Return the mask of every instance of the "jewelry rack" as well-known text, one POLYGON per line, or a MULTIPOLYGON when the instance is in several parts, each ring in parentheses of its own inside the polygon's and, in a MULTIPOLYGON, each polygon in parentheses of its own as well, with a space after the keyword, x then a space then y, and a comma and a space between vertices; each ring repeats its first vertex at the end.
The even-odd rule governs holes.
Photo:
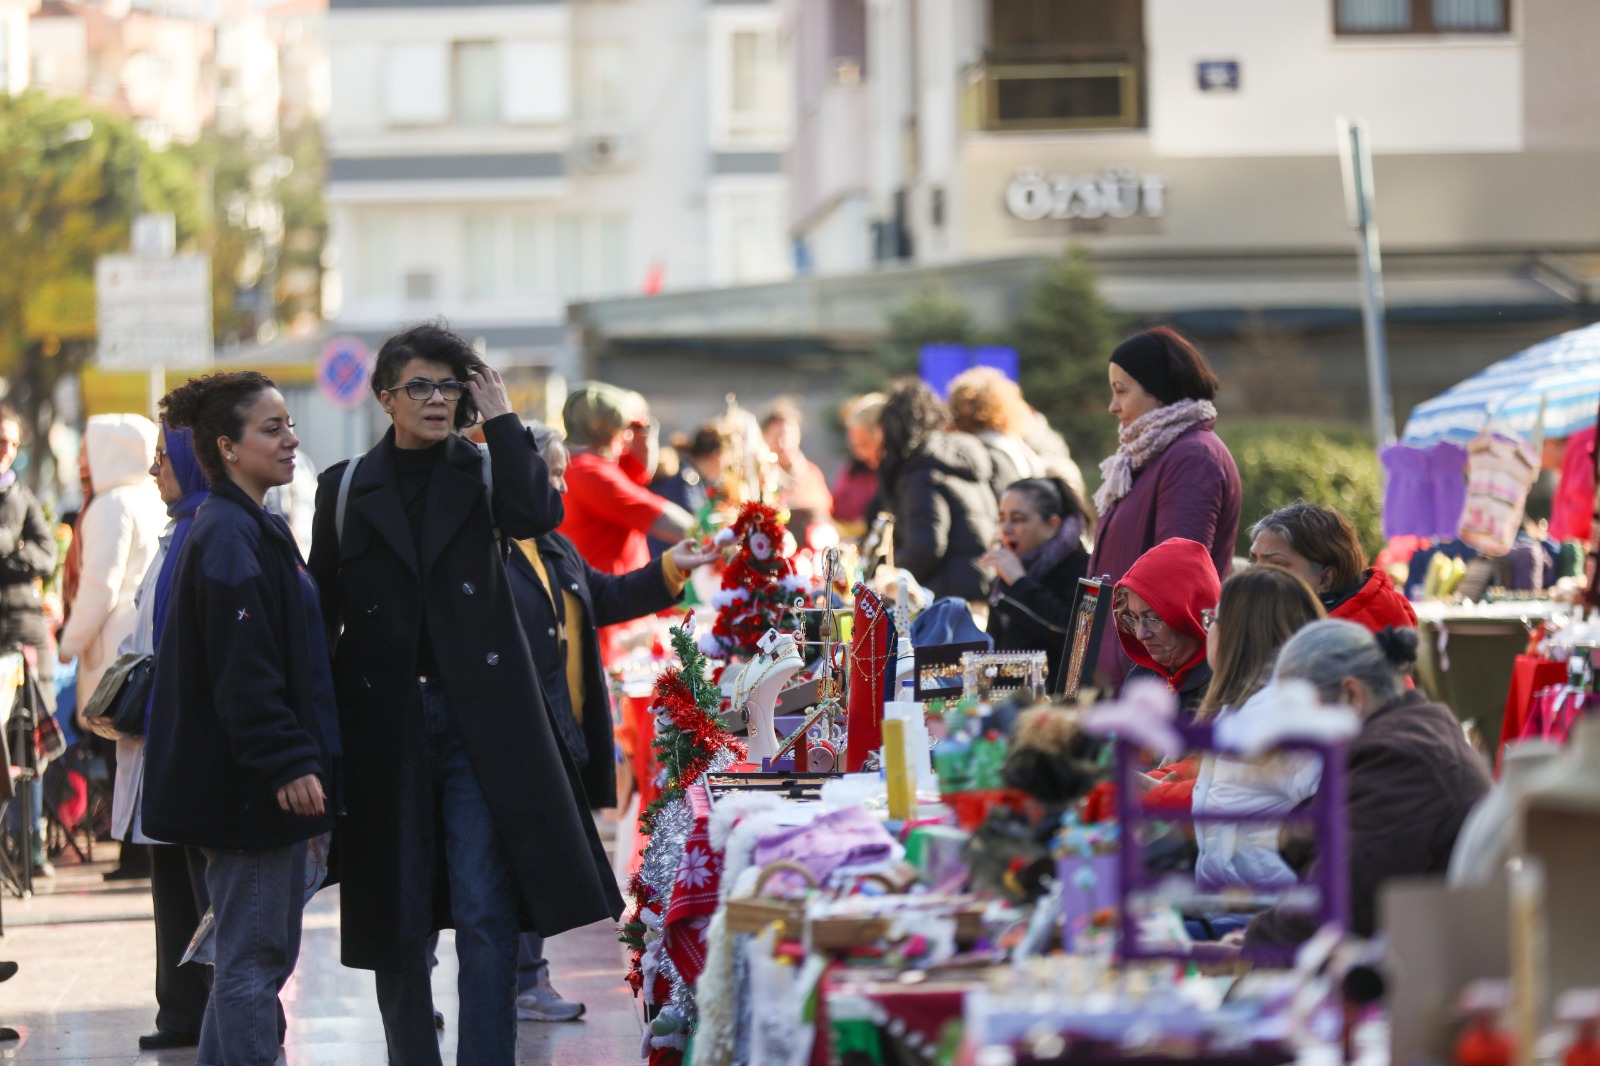
POLYGON ((796 619, 796 646, 823 648, 818 677, 819 704, 792 735, 785 739, 769 763, 774 766, 785 757, 795 758, 797 771, 806 772, 810 766, 798 766, 802 741, 812 729, 820 727, 819 740, 827 741, 835 751, 843 751, 841 703, 842 685, 835 671, 836 615, 832 603, 832 593, 838 582, 842 554, 836 546, 823 551, 823 603, 821 607, 808 606, 808 596, 798 596, 787 610, 796 619), (819 625, 820 642, 805 641, 803 616, 807 614, 820 614, 819 625))
POLYGON ((1029 652, 964 652, 961 657, 964 697, 980 698, 990 691, 1029 688, 1036 699, 1044 694, 1047 655, 1041 651, 1029 652))

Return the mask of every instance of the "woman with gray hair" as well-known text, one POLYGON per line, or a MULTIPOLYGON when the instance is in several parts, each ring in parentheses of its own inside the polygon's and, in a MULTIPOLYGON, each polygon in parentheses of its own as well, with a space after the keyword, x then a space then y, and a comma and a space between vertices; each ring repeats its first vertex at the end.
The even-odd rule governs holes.
MULTIPOLYGON (((1407 678, 1416 658, 1417 636, 1415 630, 1387 628, 1375 634, 1352 621, 1331 619, 1310 624, 1289 639, 1278 656, 1275 679, 1309 681, 1324 702, 1348 704, 1362 719, 1360 731, 1349 746, 1347 771, 1351 932, 1368 937, 1376 932, 1378 891, 1391 878, 1445 874, 1462 821, 1491 785, 1486 760, 1467 743, 1460 722, 1448 708, 1407 687, 1407 678)), ((1277 906, 1256 917, 1246 932, 1247 943, 1296 944, 1316 933, 1315 918, 1277 906)))
POLYGON ((1251 527, 1250 563, 1258 565, 1274 565, 1288 570, 1304 580, 1315 591, 1330 617, 1348 619, 1376 632, 1390 626, 1415 628, 1417 619, 1413 607, 1382 569, 1370 567, 1357 531, 1343 515, 1327 507, 1301 500, 1265 515, 1251 527))

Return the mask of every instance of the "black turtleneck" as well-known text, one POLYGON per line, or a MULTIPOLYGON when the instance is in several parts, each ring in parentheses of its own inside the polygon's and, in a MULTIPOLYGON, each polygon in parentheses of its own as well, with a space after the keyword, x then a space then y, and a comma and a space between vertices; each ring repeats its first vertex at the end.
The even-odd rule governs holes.
MULTIPOLYGON (((444 453, 446 443, 442 441, 426 448, 418 449, 393 448, 393 454, 398 488, 408 520, 420 571, 422 534, 427 508, 428 491, 433 469, 444 453)), ((418 675, 434 677, 440 674, 429 636, 426 606, 424 606, 416 658, 418 675)))

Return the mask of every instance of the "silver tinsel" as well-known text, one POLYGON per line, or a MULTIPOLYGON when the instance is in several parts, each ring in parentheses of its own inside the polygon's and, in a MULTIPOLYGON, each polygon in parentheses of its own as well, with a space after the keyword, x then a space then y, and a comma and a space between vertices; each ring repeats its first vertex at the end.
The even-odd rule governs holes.
MULTIPOLYGON (((679 798, 657 812, 641 863, 640 878, 651 888, 663 918, 668 911, 679 865, 695 822, 686 798, 679 798)), ((666 978, 670 992, 669 1002, 662 1006, 662 1013, 671 1015, 682 1021, 681 1033, 692 1033, 697 1015, 693 988, 679 973, 669 955, 662 951, 659 973, 666 978)), ((708 773, 721 773, 738 761, 732 752, 723 750, 714 755, 708 766, 708 773)), ((703 775, 688 787, 700 788, 705 779, 703 775)), ((646 1046, 657 1039, 646 1034, 646 1046)))
POLYGON ((641 878, 653 891, 653 900, 658 901, 664 914, 693 822, 686 800, 680 799, 657 811, 649 842, 642 858, 640 872, 641 878))

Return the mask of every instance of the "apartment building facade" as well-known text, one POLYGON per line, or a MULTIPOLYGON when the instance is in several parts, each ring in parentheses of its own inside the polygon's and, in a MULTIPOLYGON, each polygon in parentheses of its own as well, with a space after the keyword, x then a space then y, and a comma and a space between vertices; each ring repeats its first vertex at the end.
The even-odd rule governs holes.
MULTIPOLYGON (((1088 249, 1111 301, 1137 317, 1168 319, 1207 335, 1220 352, 1275 345, 1322 357, 1354 396, 1360 389, 1359 288, 1336 130, 1337 118, 1365 119, 1370 131, 1399 411, 1499 355, 1600 314, 1600 201, 1592 187, 1600 166, 1600 69, 1586 59, 1600 44, 1600 6, 1580 0, 898 0, 790 0, 785 25, 797 40, 797 140, 790 158, 794 237, 818 278, 902 267, 962 271, 977 263, 1015 262, 1020 283, 1070 244, 1088 249)), ((990 305, 1014 313, 1016 292, 990 305)))
POLYGON ((599 297, 782 279, 793 273, 783 155, 791 137, 790 76, 775 3, 693 0, 481 0, 461 4, 404 0, 332 0, 329 21, 332 98, 328 195, 339 279, 336 328, 377 339, 404 323, 441 316, 465 335, 481 339, 497 362, 550 367, 573 377, 565 320, 568 302, 599 297))

